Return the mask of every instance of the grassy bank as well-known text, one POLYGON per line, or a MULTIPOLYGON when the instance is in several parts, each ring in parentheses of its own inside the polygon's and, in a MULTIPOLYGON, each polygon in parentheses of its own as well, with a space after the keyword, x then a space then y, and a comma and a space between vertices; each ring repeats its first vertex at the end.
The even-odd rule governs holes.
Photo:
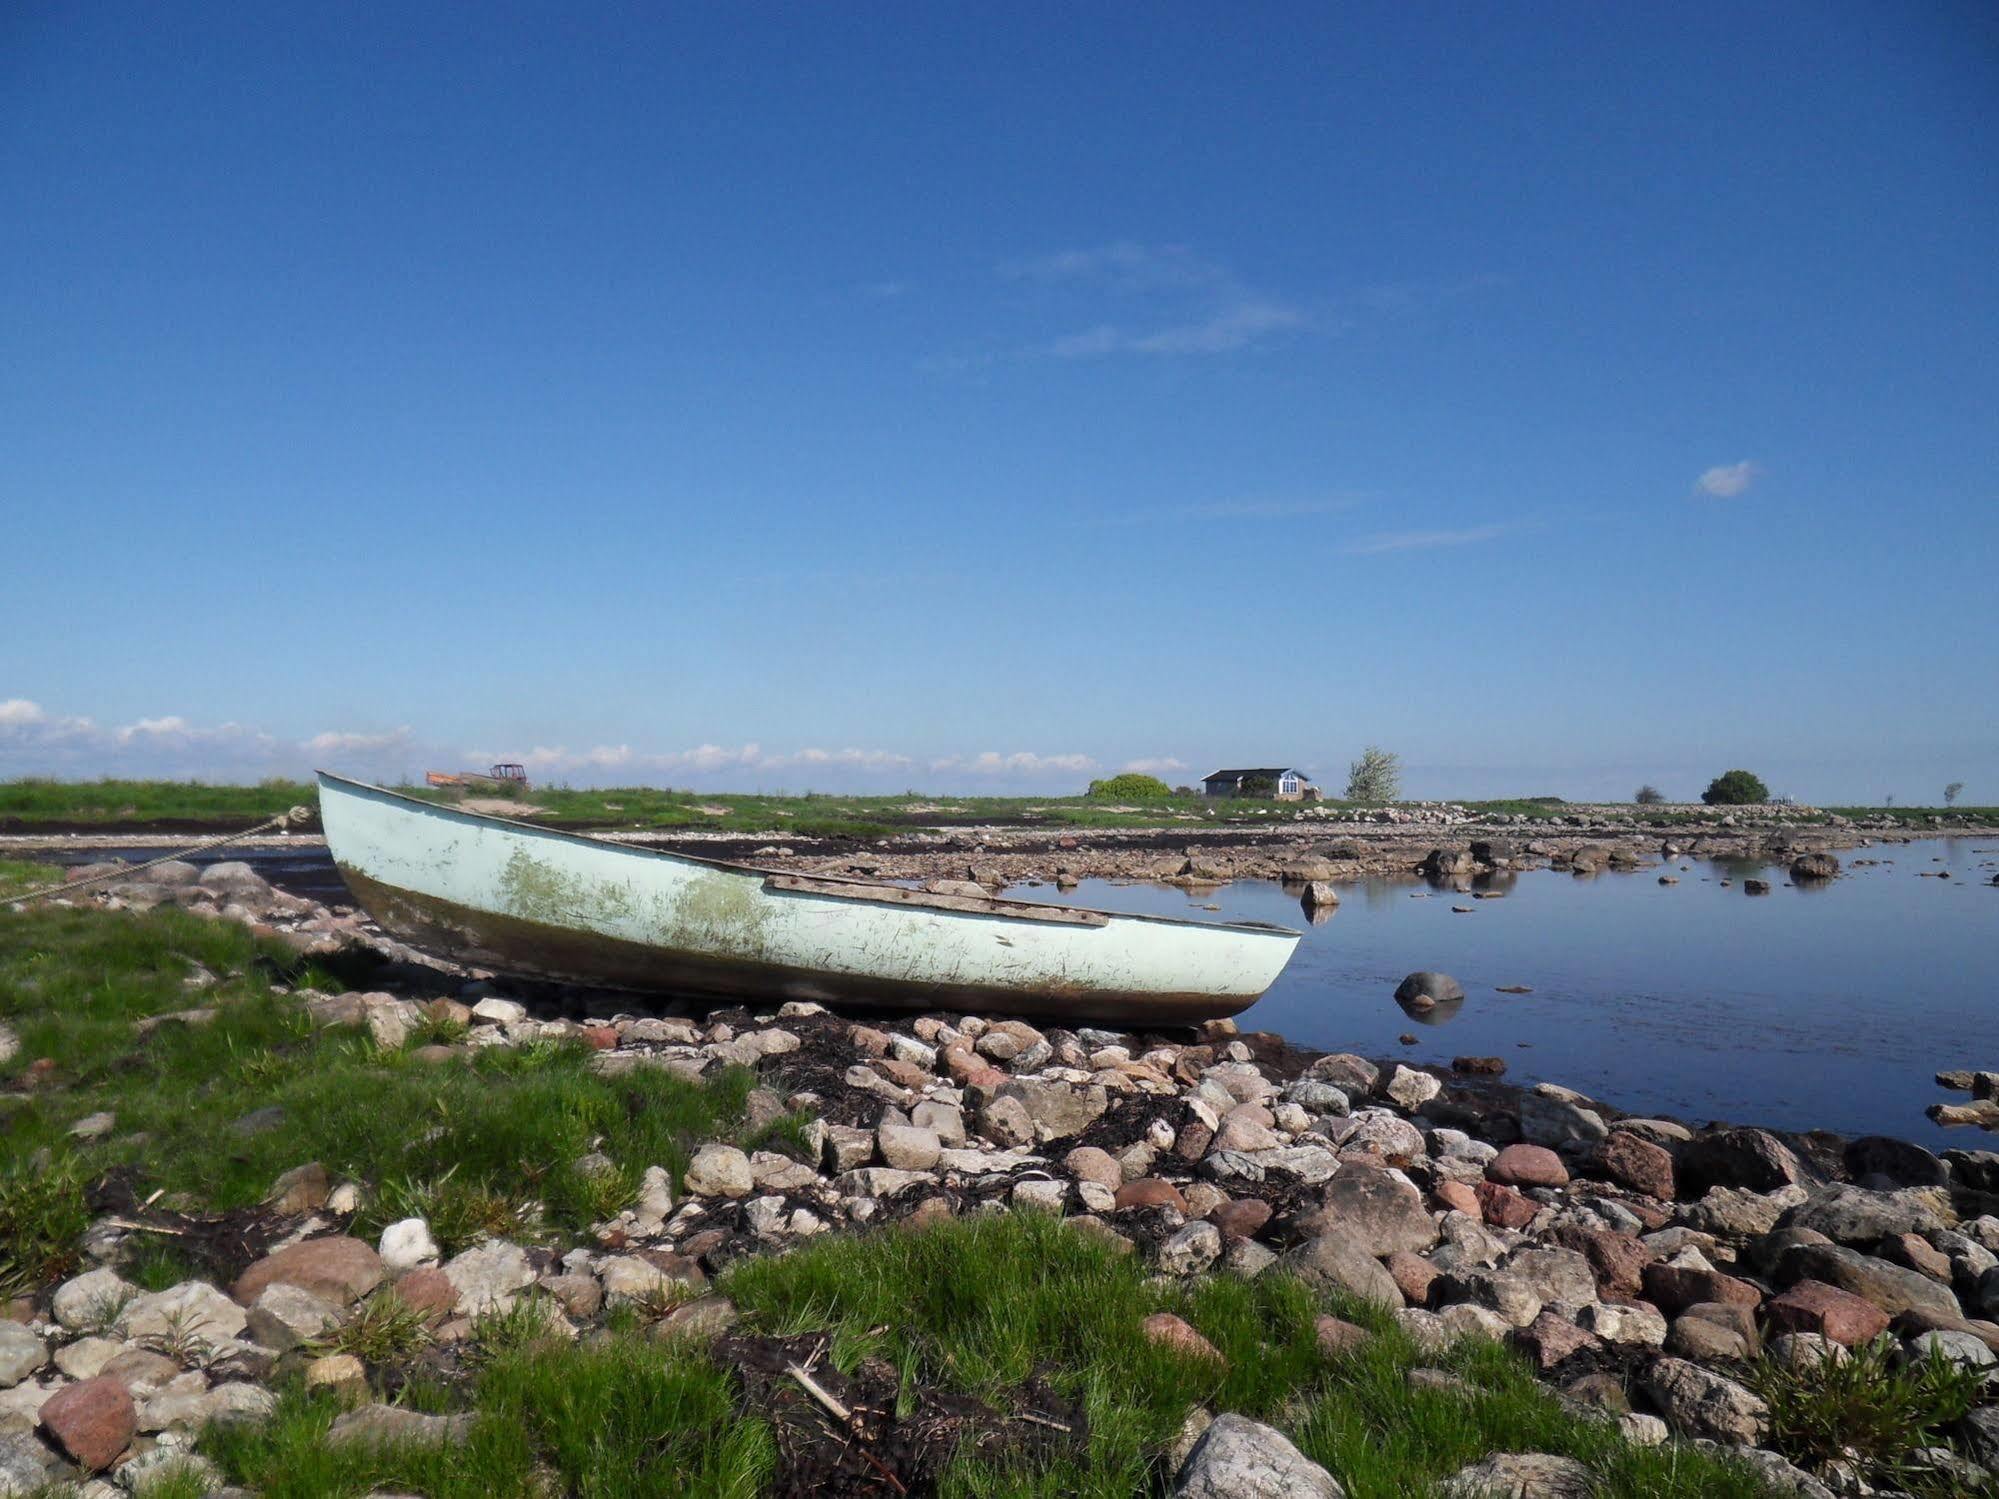
MULTIPOLYGON (((1159 1489, 1174 1436, 1196 1406, 1275 1424, 1361 1498, 1415 1495, 1490 1451, 1554 1451, 1589 1463, 1607 1496, 1762 1494, 1747 1470, 1679 1448, 1635 1449, 1608 1423, 1567 1409, 1505 1348, 1476 1341, 1425 1354, 1380 1312, 1318 1295, 1279 1274, 1172 1281, 1053 1217, 1006 1212, 932 1226, 818 1238, 783 1256, 736 1262, 719 1279, 741 1320, 720 1343, 660 1340, 660 1306, 626 1305, 580 1342, 550 1336, 536 1304, 481 1319, 447 1352, 387 1297, 339 1336, 369 1363, 369 1396, 306 1389, 295 1363, 279 1369, 277 1413, 267 1424, 210 1429, 200 1447, 233 1478, 277 1499, 410 1489, 437 1497, 531 1493, 749 1495, 821 1489, 851 1455, 783 1368, 819 1349, 823 1374, 876 1414, 875 1445, 905 1477, 945 1495, 1129 1496, 1159 1489), (465 1445, 446 1449, 329 1447, 329 1425, 357 1397, 474 1417, 465 1445), (1178 1314, 1221 1351, 1219 1363, 1165 1350, 1143 1336, 1144 1317, 1178 1314), (1315 1321, 1329 1311, 1364 1324, 1373 1336, 1353 1351, 1326 1352, 1315 1321), (1453 1376, 1411 1385, 1417 1366, 1453 1376)), ((716 1137, 784 1149, 798 1134, 786 1117, 748 1123, 749 1072, 733 1068, 697 1085, 653 1070, 601 1078, 577 1045, 534 1044, 433 1058, 417 1049, 453 1031, 431 1022, 387 1050, 356 1028, 315 1029, 296 991, 344 986, 242 928, 164 908, 142 915, 87 908, 0 913, 0 1017, 21 1043, 0 1069, 0 1295, 37 1294, 81 1266, 80 1237, 105 1208, 142 1202, 188 1226, 142 1245, 120 1270, 145 1289, 233 1277, 274 1178, 309 1160, 364 1190, 357 1235, 411 1213, 426 1217, 448 1254, 490 1233, 560 1251, 631 1199, 645 1166, 682 1171, 692 1144, 716 1137), (576 1169, 593 1152, 610 1168, 576 1169)))
MULTIPOLYGON (((140 917, 87 909, 37 909, 0 916, 0 1018, 18 1035, 19 1052, 0 1072, 0 1260, 0 1295, 61 1268, 75 1253, 65 1234, 89 1184, 115 1181, 184 1213, 220 1213, 254 1207, 282 1171, 315 1159, 334 1175, 372 1184, 380 1213, 431 1215, 442 1237, 465 1243, 486 1230, 528 1239, 574 1234, 631 1202, 645 1166, 684 1167, 690 1142, 739 1134, 751 1077, 737 1068, 697 1085, 654 1069, 601 1078, 578 1043, 488 1049, 442 1063, 423 1060, 418 1047, 452 1035, 449 1023, 421 1022, 399 1049, 380 1049, 362 1029, 317 1029, 291 989, 347 987, 233 923, 200 919, 167 907, 140 917), (576 1169, 594 1150, 611 1168, 576 1169)), ((782 1121, 760 1133, 782 1139, 782 1121)))
MULTIPOLYGON (((963 1426, 902 1471, 918 1477, 933 1463, 936 1492, 950 1496, 1128 1497, 1159 1491, 1171 1442, 1194 1407, 1241 1413, 1277 1426, 1358 1499, 1407 1499, 1493 1451, 1545 1451, 1579 1458, 1599 1475, 1601 1496, 1753 1496, 1767 1492, 1747 1469, 1682 1449, 1630 1447, 1611 1424, 1568 1411, 1504 1348, 1472 1339, 1441 1355, 1420 1353, 1384 1314, 1361 1304, 1324 1302, 1285 1276, 1159 1284, 1141 1266, 1049 1217, 1012 1214, 816 1243, 786 1256, 743 1263, 721 1281, 755 1339, 807 1335, 836 1372, 874 1371, 892 1393, 896 1434, 910 1439, 946 1408, 963 1426), (1143 1318, 1160 1311, 1180 1315, 1221 1352, 1220 1363, 1160 1348, 1141 1333, 1143 1318), (1361 1323, 1373 1336, 1349 1353, 1323 1352, 1314 1323, 1330 1309, 1361 1323), (1411 1369, 1440 1369, 1456 1380, 1412 1387, 1411 1369), (1023 1410, 1053 1425, 1019 1423, 1023 1410)), ((781 1440, 780 1424, 817 1420, 740 1362, 736 1348, 662 1344, 632 1321, 584 1348, 491 1328, 490 1358, 467 1395, 479 1419, 462 1453, 332 1453, 323 1440, 339 1402, 293 1389, 268 1427, 235 1431, 212 1445, 233 1477, 277 1499, 358 1493, 372 1486, 414 1488, 437 1499, 535 1491, 537 1474, 554 1492, 755 1496, 781 1478, 809 1479, 811 1428, 781 1440)))

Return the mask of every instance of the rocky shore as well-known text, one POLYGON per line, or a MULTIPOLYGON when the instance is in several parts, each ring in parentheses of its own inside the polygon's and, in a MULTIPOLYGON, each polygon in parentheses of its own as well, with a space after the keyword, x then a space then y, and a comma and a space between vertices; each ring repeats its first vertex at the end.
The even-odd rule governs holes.
MULTIPOLYGON (((834 1234, 1016 1210, 1051 1215, 1167 1277, 1292 1275, 1316 1290, 1381 1306, 1425 1349, 1480 1338, 1515 1346, 1567 1401, 1616 1424, 1634 1443, 1712 1443, 1740 1452, 1782 1493, 1878 1493, 1861 1464, 1833 1461, 1808 1474, 1774 1449, 1766 1372, 1863 1357, 1961 1367, 1983 1392, 1941 1445, 1920 1454, 1928 1492, 1984 1492, 1999 1455, 1999 1153, 1718 1127, 1639 1117, 1550 1083, 1523 1091, 1490 1080, 1476 1057, 1446 1070, 1302 1049, 1216 1021, 1194 1036, 1054 1028, 980 1015, 845 1018, 808 1003, 674 1015, 625 1013, 612 998, 511 984, 425 960, 384 940, 360 917, 283 896, 242 865, 161 867, 96 899, 112 907, 166 904, 256 926, 304 951, 374 964, 366 989, 295 994, 312 1027, 356 1027, 385 1050, 442 1021, 463 1039, 410 1052, 417 1065, 443 1065, 467 1051, 569 1039, 589 1047, 602 1074, 652 1068, 695 1080, 735 1065, 755 1072, 751 1119, 810 1118, 790 1151, 703 1143, 683 1171, 647 1170, 638 1199, 573 1244, 515 1243, 500 1235, 446 1257, 421 1217, 364 1237, 351 1230, 378 1183, 340 1180, 306 1160, 275 1182, 228 1275, 143 1293, 119 1269, 148 1234, 203 1234, 211 1225, 136 1203, 99 1217, 84 1238, 92 1267, 15 1304, 0 1325, 0 1495, 71 1481, 93 1497, 173 1479, 195 1493, 221 1486, 199 1443, 208 1422, 261 1420, 281 1375, 366 1392, 370 1371, 356 1354, 315 1352, 325 1336, 390 1296, 420 1317, 444 1365, 485 1315, 527 1307, 560 1337, 586 1337, 614 1308, 638 1308, 662 1338, 727 1339, 737 1313, 710 1283, 731 1264, 834 1234)), ((1268 1425, 1209 1410, 1182 1433, 1172 1493, 1340 1493, 1338 1484, 1268 1425)), ((1592 1479, 1574 1460, 1529 1452, 1499 1455, 1462 1475, 1456 1493, 1584 1494, 1592 1479)), ((374 1403, 364 1395, 326 1433, 330 1443, 461 1441, 465 1419, 374 1403)), ((1199 1356, 1221 1356, 1183 1319, 1156 1316, 1144 1335, 1199 1356)), ((1538 835, 1521 856, 1576 862, 1578 842, 1538 835)), ((1318 1333, 1329 1352, 1370 1335, 1328 1315, 1318 1333)), ((202 1024, 199 1006, 166 1020, 202 1024)))
MULTIPOLYGON (((906 832, 868 841, 707 832, 593 831, 591 836, 806 873, 835 873, 898 880, 960 880, 991 887, 1043 884, 1067 889, 1086 879, 1162 881, 1197 888, 1242 879, 1337 883, 1377 877, 1439 876, 1452 879, 1553 867, 1580 873, 1647 868, 1673 858, 1772 860, 1788 865, 1801 857, 1945 836, 1992 836, 1990 827, 1932 817, 1919 827, 1896 817, 1851 818, 1798 807, 1680 808, 1652 817, 1627 808, 1577 807, 1552 816, 1479 815, 1450 803, 1386 808, 1364 815, 1315 808, 1274 810, 1267 821, 1189 819, 1161 828, 1056 830, 1013 827, 968 827, 906 832)), ((0 855, 34 859, 58 851, 74 857, 95 848, 166 850, 185 846, 187 835, 88 833, 0 836, 0 855)), ((323 840, 310 832, 248 840, 246 847, 269 850, 323 847, 323 840)))

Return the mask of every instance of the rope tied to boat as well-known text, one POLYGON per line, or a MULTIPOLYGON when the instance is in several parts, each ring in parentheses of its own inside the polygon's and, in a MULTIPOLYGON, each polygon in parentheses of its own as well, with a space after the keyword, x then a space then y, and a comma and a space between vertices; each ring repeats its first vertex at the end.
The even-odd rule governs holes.
POLYGON ((295 823, 309 822, 314 814, 312 808, 300 805, 252 827, 192 846, 176 850, 136 865, 120 865, 91 876, 9 897, 0 898, 0 908, 9 908, 56 897, 116 879, 127 879, 148 869, 203 853, 273 831, 286 831, 295 823))

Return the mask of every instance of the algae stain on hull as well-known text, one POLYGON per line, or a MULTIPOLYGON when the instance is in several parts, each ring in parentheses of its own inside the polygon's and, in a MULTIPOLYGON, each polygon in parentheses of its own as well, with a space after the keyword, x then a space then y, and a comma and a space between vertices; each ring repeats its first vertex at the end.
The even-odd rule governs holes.
POLYGON ((669 947, 710 949, 743 959, 765 957, 768 921, 773 914, 756 881, 718 871, 699 875, 680 890, 661 920, 657 940, 669 947))
POLYGON ((634 911, 634 893, 625 886, 588 881, 551 865, 518 847, 510 855, 499 878, 499 896, 505 914, 550 925, 582 925, 601 929, 628 920, 634 911))

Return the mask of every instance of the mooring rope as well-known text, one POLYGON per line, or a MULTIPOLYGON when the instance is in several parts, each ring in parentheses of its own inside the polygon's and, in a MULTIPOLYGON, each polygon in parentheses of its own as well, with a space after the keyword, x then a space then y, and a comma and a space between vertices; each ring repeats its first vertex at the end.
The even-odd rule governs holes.
POLYGON ((296 806, 258 825, 207 842, 176 850, 136 865, 120 865, 95 875, 11 897, 0 898, 0 907, 10 907, 61 895, 114 879, 124 879, 159 865, 206 852, 270 831, 287 829, 295 822, 309 821, 313 815, 312 808, 296 806))

